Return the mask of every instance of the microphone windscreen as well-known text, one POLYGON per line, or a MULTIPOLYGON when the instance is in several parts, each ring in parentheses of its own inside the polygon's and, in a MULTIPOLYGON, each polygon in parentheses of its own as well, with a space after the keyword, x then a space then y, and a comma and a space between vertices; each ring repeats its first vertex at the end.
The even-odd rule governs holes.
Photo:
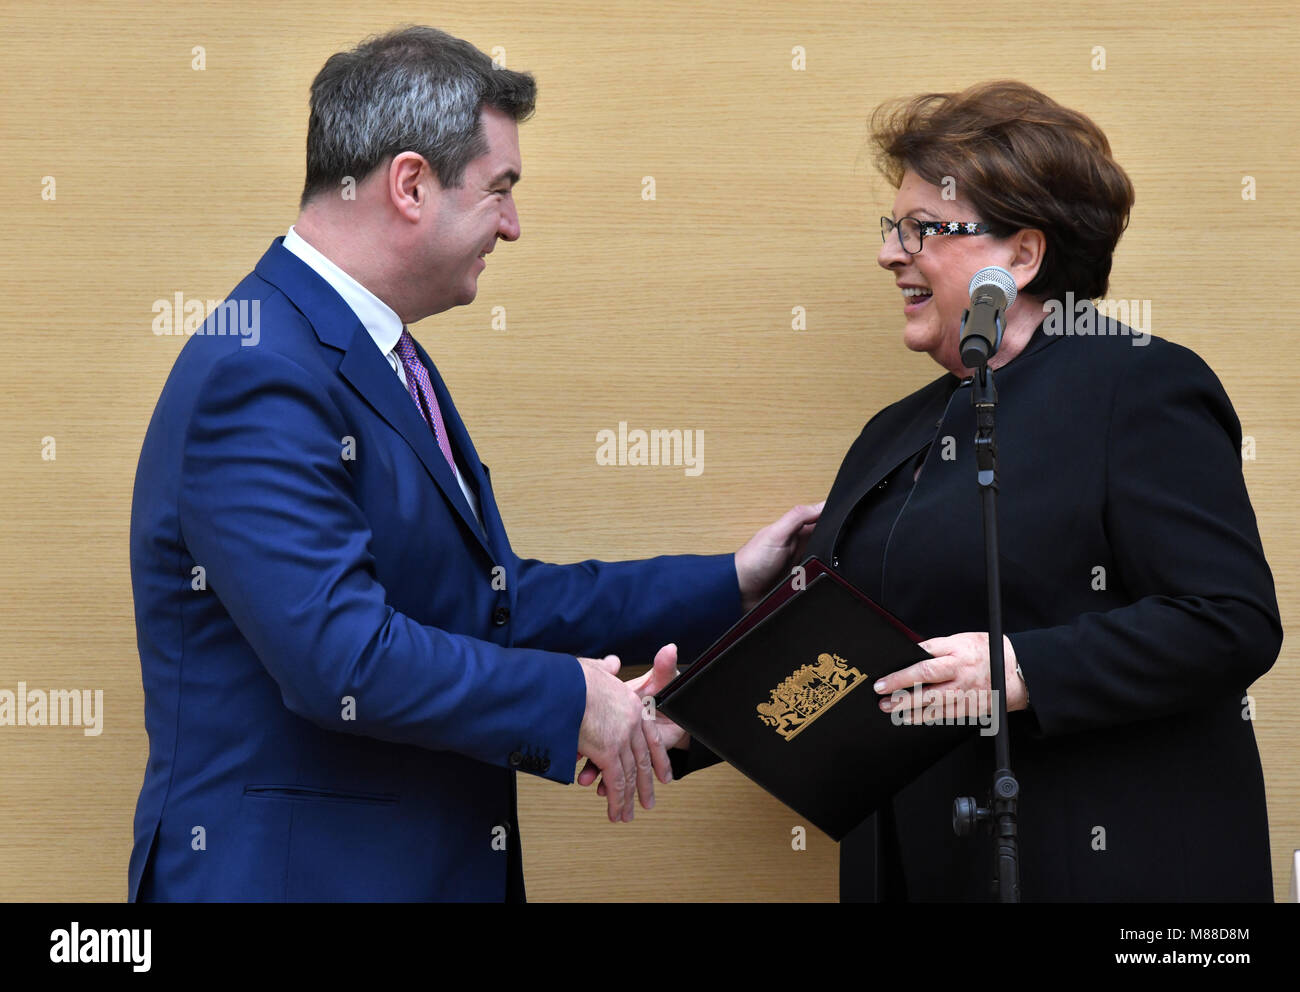
POLYGON ((998 266, 988 266, 976 272, 970 281, 968 289, 970 297, 974 300, 978 289, 985 286, 995 286, 1002 291, 1006 299, 1005 308, 1009 308, 1014 302, 1018 292, 1013 278, 1007 270, 998 266))

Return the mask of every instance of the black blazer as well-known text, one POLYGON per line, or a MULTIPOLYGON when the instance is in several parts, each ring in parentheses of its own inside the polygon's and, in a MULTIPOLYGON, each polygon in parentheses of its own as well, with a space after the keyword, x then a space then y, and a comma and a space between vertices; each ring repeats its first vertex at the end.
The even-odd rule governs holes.
MULTIPOLYGON (((1282 635, 1273 583, 1243 479, 1240 424, 1216 376, 1196 354, 1155 337, 1047 335, 1041 326, 1023 352, 994 375, 998 391, 999 513, 1004 623, 1029 688, 1031 710, 1011 715, 1012 762, 1021 784, 1021 897, 1030 900, 1272 900, 1264 783, 1245 692, 1277 659, 1282 635)), ((842 571, 847 526, 878 494, 877 485, 932 441, 922 472, 894 524, 880 569, 882 603, 924 637, 988 630, 982 529, 973 450, 975 428, 969 388, 949 373, 876 414, 847 453, 808 549, 842 571)), ((891 807, 846 839, 842 847, 842 898, 988 900, 992 850, 988 838, 956 838, 950 823, 952 799, 961 794, 986 799, 992 770, 992 737, 980 737, 961 747, 896 795, 891 807)))

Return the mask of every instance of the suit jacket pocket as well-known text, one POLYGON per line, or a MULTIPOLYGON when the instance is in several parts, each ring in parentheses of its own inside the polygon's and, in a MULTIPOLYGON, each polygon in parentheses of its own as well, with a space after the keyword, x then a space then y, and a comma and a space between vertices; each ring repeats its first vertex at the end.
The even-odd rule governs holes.
POLYGON ((305 802, 362 804, 367 805, 395 805, 400 797, 392 794, 383 794, 352 792, 297 785, 245 785, 244 795, 253 798, 305 802))

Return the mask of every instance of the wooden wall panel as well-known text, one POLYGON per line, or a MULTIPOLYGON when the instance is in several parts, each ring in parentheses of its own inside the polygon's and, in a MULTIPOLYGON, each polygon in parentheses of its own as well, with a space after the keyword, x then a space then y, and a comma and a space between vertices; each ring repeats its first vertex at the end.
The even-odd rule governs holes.
MULTIPOLYGON (((876 265, 877 221, 892 197, 863 157, 866 118, 881 99, 1005 76, 1022 79, 1098 120, 1137 186, 1137 207, 1117 256, 1110 296, 1152 300, 1152 331, 1196 348, 1220 374, 1257 449, 1246 471, 1288 626, 1300 613, 1300 532, 1293 513, 1300 476, 1300 400, 1292 384, 1297 349, 1287 293, 1300 279, 1295 250, 1300 27, 1291 0, 1259 0, 1246 11, 1224 0, 1074 5, 931 2, 906 7, 841 2, 712 4, 571 1, 559 3, 438 4, 438 25, 538 75, 539 115, 521 130, 525 180, 518 189, 523 239, 494 254, 475 304, 425 321, 415 329, 443 370, 493 478, 517 550, 552 560, 730 550, 791 504, 823 497, 848 446, 871 413, 938 374, 935 365, 902 349, 894 288, 876 265), (597 466, 594 434, 618 424, 705 431, 705 471, 597 466), (794 306, 806 307, 807 329, 790 329, 794 306), (1242 200, 1245 175, 1256 178, 1258 199, 1242 200), (644 176, 654 176, 656 199, 641 198, 644 176), (491 327, 496 306, 506 307, 506 330, 491 327)), ((103 689, 106 727, 96 738, 72 728, 0 728, 0 899, 124 899, 133 810, 147 752, 127 561, 129 503, 138 448, 157 394, 183 339, 153 335, 151 302, 177 293, 220 300, 293 219, 301 184, 308 84, 326 56, 368 34, 431 17, 427 4, 385 4, 383 17, 350 3, 285 1, 178 8, 147 3, 6 3, 0 17, 6 87, 0 101, 4 361, 0 362, 4 471, 0 484, 0 688, 18 683, 103 689), (57 199, 41 199, 43 176, 55 176, 57 199), (206 68, 191 68, 193 46, 204 46, 206 68), (56 459, 42 459, 44 437, 55 437, 56 459)), ((795 815, 723 766, 662 789, 658 808, 630 825, 609 826, 594 795, 520 777, 529 892, 534 900, 835 899, 837 848, 813 830, 807 852, 790 849, 795 815)), ((1254 689, 1267 780, 1278 895, 1287 893, 1289 852, 1300 845, 1300 680, 1292 638, 1276 666, 1254 689)))

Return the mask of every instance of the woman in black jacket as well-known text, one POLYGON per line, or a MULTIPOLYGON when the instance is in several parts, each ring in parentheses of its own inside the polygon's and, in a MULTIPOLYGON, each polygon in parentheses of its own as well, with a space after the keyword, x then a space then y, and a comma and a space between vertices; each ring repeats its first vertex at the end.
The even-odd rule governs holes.
MULTIPOLYGON (((877 260, 901 289, 906 347, 929 354, 946 373, 871 418, 840 468, 808 548, 917 632, 933 658, 877 683, 882 708, 914 706, 909 691, 920 682, 923 708, 950 691, 990 688, 983 538, 973 445, 976 424, 957 342, 971 275, 990 264, 1010 271, 1018 290, 993 367, 998 394, 999 508, 1006 686, 1013 767, 1020 781, 1021 890, 1024 901, 1272 900, 1272 885, 1263 779, 1246 691, 1278 657, 1281 631, 1275 592, 1242 475, 1239 420, 1214 373, 1190 350, 1103 318, 1088 301, 1105 296, 1113 255, 1133 203, 1133 188, 1095 123, 1021 83, 999 82, 887 104, 872 119, 879 164, 897 191, 877 260)), ((991 842, 987 834, 958 839, 950 823, 954 796, 986 797, 993 767, 992 737, 975 736, 907 786, 842 844, 841 891, 844 900, 977 901, 990 899, 991 842)), ((699 745, 677 761, 679 773, 711 760, 699 745)))
MULTIPOLYGON (((922 634, 944 634, 922 644, 935 657, 878 684, 882 708, 912 705, 907 690, 923 682, 922 695, 989 687, 983 539, 973 446, 976 425, 957 341, 972 274, 997 264, 1013 275, 1019 294, 1007 313, 1005 340, 992 362, 998 392, 999 504, 1006 682, 1013 764, 1021 785, 1021 896, 1031 900, 1272 900, 1272 887, 1263 779, 1245 690, 1272 666, 1282 642, 1277 603, 1242 474, 1240 425, 1220 382, 1199 357, 1182 347, 1102 318, 1087 301, 1105 296, 1113 252, 1134 201, 1132 187, 1096 124, 1020 83, 995 83, 886 105, 872 121, 880 165, 898 190, 877 260, 902 291, 906 346, 929 354, 947 373, 872 417, 844 460, 809 548, 922 634)), ((976 737, 896 794, 891 805, 843 843, 842 897, 922 901, 990 899, 991 841, 954 836, 949 811, 956 795, 986 796, 992 768, 992 737, 976 737)))

